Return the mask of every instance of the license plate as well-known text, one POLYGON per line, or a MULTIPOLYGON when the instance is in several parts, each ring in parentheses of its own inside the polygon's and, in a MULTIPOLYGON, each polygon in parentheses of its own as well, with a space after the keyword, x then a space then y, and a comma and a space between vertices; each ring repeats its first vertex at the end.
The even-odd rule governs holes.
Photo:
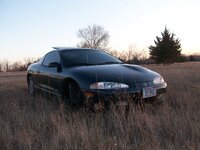
POLYGON ((156 88, 154 87, 146 87, 144 88, 143 89, 143 98, 147 98, 156 96, 156 88))

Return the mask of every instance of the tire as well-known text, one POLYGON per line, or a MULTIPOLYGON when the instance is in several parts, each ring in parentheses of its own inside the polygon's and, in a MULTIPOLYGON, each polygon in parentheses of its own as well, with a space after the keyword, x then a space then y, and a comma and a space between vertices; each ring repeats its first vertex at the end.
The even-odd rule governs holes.
POLYGON ((80 106, 82 103, 82 94, 80 89, 78 85, 74 82, 70 82, 68 85, 67 94, 65 94, 64 99, 70 106, 80 106))
POLYGON ((35 94, 35 90, 33 78, 31 77, 32 76, 28 77, 28 91, 30 95, 34 96, 35 94))

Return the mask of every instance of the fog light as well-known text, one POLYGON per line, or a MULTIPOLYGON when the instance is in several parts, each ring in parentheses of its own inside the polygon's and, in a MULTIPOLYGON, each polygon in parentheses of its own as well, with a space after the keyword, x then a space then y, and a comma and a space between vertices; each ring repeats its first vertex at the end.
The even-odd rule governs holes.
POLYGON ((90 92, 85 92, 84 94, 87 99, 89 98, 93 98, 94 96, 94 94, 90 92))

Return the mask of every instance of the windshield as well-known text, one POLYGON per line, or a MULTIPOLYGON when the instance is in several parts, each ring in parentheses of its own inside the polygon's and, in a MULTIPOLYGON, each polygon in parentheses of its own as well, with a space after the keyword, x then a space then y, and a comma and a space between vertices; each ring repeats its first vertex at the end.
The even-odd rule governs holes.
POLYGON ((90 65, 95 65, 112 64, 117 64, 122 63, 121 61, 114 57, 102 51, 89 49, 83 49, 77 50, 78 49, 74 50, 65 50, 61 51, 61 56, 63 65, 66 66, 73 66, 90 65))

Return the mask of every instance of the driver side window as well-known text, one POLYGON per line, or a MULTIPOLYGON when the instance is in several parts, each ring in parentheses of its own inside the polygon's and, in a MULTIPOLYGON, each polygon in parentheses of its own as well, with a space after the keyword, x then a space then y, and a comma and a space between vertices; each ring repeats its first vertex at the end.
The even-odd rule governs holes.
POLYGON ((57 62, 60 63, 60 60, 57 52, 55 51, 51 51, 53 52, 49 52, 46 56, 42 64, 44 66, 49 66, 49 64, 53 62, 57 62))

